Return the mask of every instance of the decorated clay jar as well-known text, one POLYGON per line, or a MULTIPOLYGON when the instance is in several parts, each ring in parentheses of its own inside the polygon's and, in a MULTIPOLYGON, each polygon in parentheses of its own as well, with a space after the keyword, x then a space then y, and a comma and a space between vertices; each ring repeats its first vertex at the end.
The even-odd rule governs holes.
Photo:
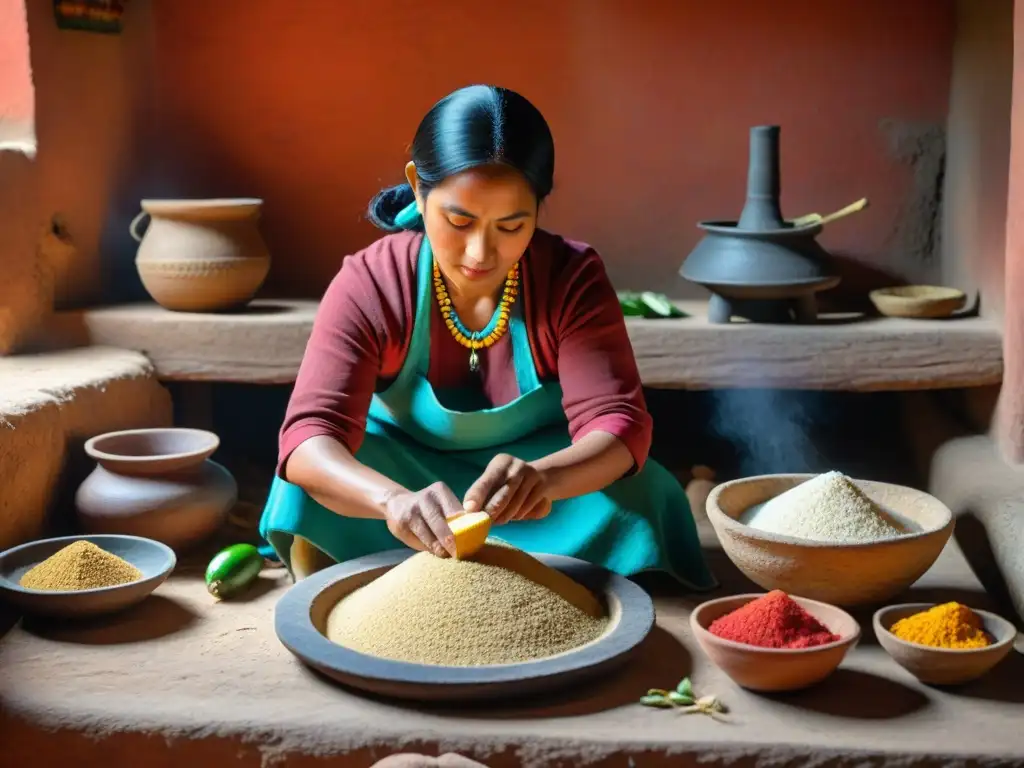
POLYGON ((260 288, 270 269, 270 255, 257 226, 263 200, 248 198, 233 199, 185 200, 142 200, 142 212, 131 222, 130 233, 140 244, 136 258, 136 267, 145 289, 157 303, 169 310, 189 312, 207 312, 237 309, 246 305, 260 288), (139 234, 139 226, 147 216, 152 219, 143 236, 139 234))
POLYGON ((237 498, 237 484, 232 475, 221 465, 208 459, 220 445, 217 435, 203 430, 179 428, 154 428, 107 433, 90 439, 85 446, 86 452, 98 465, 77 490, 76 506, 79 525, 85 533, 124 534, 155 539, 177 550, 186 549, 208 538, 220 528, 237 498))

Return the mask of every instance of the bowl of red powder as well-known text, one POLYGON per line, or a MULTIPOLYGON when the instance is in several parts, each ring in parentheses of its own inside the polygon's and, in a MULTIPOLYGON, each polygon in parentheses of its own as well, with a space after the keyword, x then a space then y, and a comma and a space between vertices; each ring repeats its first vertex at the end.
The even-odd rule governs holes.
POLYGON ((792 597, 776 589, 766 594, 748 594, 719 598, 702 603, 691 612, 690 627, 704 653, 738 685, 756 691, 783 691, 804 688, 824 680, 835 670, 860 637, 860 627, 853 617, 836 606, 800 597, 792 597))

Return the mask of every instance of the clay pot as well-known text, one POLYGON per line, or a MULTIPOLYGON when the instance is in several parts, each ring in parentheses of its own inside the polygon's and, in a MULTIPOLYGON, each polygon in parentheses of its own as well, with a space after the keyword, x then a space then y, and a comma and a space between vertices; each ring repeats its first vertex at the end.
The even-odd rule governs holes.
POLYGON ((130 234, 141 243, 135 261, 142 283, 152 298, 166 309, 187 312, 205 312, 238 309, 249 302, 261 286, 269 271, 270 256, 258 228, 262 199, 234 199, 188 200, 142 200, 143 211, 130 223, 130 234), (138 227, 146 216, 152 217, 144 236, 139 234, 138 227))
POLYGON ((206 539, 219 529, 237 498, 237 483, 225 468, 209 459, 219 445, 219 438, 209 431, 179 428, 154 428, 107 433, 90 439, 85 446, 86 453, 99 464, 77 490, 76 503, 79 525, 87 533, 128 534, 157 540, 177 550, 186 549, 206 539))

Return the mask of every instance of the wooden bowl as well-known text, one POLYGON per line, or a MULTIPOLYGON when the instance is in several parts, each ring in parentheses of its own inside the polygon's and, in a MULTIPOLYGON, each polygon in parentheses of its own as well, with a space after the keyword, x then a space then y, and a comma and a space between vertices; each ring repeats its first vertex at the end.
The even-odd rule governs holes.
POLYGON ((931 647, 906 641, 891 633, 889 629, 899 620, 934 607, 934 603, 913 603, 888 606, 880 609, 874 613, 872 623, 877 639, 886 652, 901 666, 923 683, 934 685, 956 685, 972 681, 986 674, 1011 651, 1018 632, 1010 622, 990 612, 972 609, 983 621, 984 628, 994 639, 994 643, 984 648, 968 649, 951 649, 931 647))
POLYGON ((327 639, 325 633, 329 612, 343 597, 370 582, 416 553, 409 550, 395 550, 362 557, 327 568, 297 583, 277 602, 274 625, 279 639, 299 660, 330 678, 349 687, 393 698, 439 701, 500 700, 566 687, 604 674, 624 663, 654 627, 655 613, 651 598, 638 586, 622 576, 573 558, 542 554, 533 556, 591 590, 606 605, 612 621, 602 637, 577 649, 551 657, 523 663, 466 667, 427 665, 386 659, 350 650, 327 639))
POLYGON ((746 594, 715 599, 702 603, 693 610, 690 617, 691 630, 705 654, 737 684, 747 689, 766 692, 795 690, 808 687, 825 679, 839 666, 847 653, 860 638, 860 625, 845 611, 822 602, 795 596, 791 598, 841 638, 836 642, 805 649, 784 649, 764 648, 723 639, 711 633, 708 628, 714 620, 735 610, 764 595, 760 594, 746 594))
POLYGON ((117 612, 141 602, 166 580, 176 565, 175 553, 164 544, 145 538, 123 535, 86 535, 44 539, 14 547, 0 554, 0 594, 15 607, 29 614, 51 617, 70 618, 88 617, 117 612), (19 583, 21 577, 30 569, 65 547, 79 540, 85 540, 129 562, 141 571, 143 576, 142 580, 123 585, 76 591, 47 591, 24 588, 19 583))
POLYGON ((815 476, 811 474, 778 474, 751 477, 726 482, 716 487, 707 499, 707 514, 728 557, 744 575, 766 590, 775 589, 837 605, 848 606, 883 602, 900 593, 928 570, 938 557, 953 531, 954 521, 951 511, 940 501, 927 493, 904 486, 854 479, 857 486, 875 502, 918 525, 922 532, 868 542, 839 543, 819 542, 761 531, 739 522, 741 515, 752 506, 766 501, 815 476))
POLYGON ((882 315, 894 317, 931 319, 948 317, 963 307, 966 301, 966 295, 961 291, 953 288, 925 285, 911 285, 877 289, 869 293, 869 298, 882 315))

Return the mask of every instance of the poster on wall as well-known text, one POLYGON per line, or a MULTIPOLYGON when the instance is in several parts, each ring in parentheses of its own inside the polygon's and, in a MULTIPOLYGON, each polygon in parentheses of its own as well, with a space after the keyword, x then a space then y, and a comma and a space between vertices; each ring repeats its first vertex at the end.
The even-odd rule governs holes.
POLYGON ((60 29, 84 31, 107 34, 119 34, 122 29, 122 18, 127 0, 54 0, 54 11, 57 25, 60 29))

